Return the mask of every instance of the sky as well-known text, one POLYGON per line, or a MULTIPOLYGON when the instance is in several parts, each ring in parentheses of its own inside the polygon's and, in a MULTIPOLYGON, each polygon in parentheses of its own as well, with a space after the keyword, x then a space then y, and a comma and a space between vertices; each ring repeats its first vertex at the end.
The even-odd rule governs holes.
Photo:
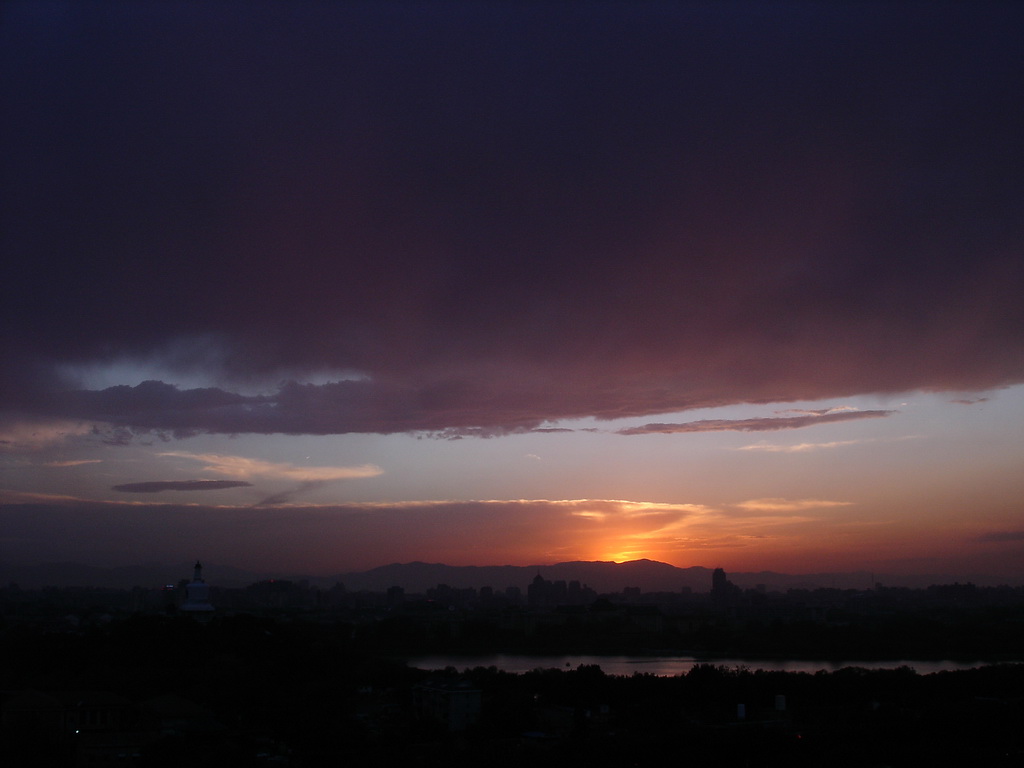
POLYGON ((651 560, 740 571, 937 573, 1024 582, 1024 49, 1024 5, 1010 2, 240 2, 14 2, 0 8, 2 367, 0 371, 0 563, 120 565, 201 560, 263 571, 333 574, 416 560, 461 565, 534 565, 576 560, 651 560))

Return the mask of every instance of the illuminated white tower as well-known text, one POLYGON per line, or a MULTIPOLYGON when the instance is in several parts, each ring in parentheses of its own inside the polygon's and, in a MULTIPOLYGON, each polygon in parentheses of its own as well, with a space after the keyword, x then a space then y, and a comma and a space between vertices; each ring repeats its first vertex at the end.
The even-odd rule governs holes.
POLYGON ((186 587, 186 601, 181 607, 181 611, 196 612, 211 612, 215 609, 209 601, 209 589, 202 577, 202 568, 201 564, 198 560, 195 565, 193 580, 186 587))

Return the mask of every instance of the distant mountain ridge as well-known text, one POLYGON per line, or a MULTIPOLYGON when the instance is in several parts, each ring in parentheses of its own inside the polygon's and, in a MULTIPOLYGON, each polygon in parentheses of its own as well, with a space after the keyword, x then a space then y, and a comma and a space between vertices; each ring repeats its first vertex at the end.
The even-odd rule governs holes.
MULTIPOLYGON (((529 584, 538 574, 548 581, 578 581, 600 593, 619 593, 626 587, 637 587, 643 592, 679 592, 686 589, 699 593, 710 591, 712 569, 703 566, 679 567, 658 561, 638 560, 619 563, 604 561, 580 561, 528 566, 455 566, 424 562, 394 563, 364 571, 325 576, 313 576, 283 572, 253 572, 214 562, 204 562, 204 575, 212 587, 241 587, 270 578, 298 580, 307 579, 313 586, 328 588, 340 582, 349 591, 384 591, 393 586, 401 587, 410 593, 421 593, 440 584, 460 589, 490 587, 497 591, 516 586, 524 592, 529 584)), ((55 563, 19 566, 0 563, 0 585, 16 583, 23 588, 36 589, 46 586, 128 589, 133 587, 156 588, 192 577, 191 563, 153 564, 105 568, 74 563, 55 563)), ((753 588, 763 584, 768 591, 801 588, 869 589, 877 582, 889 586, 924 587, 934 584, 970 581, 982 587, 1008 583, 1005 579, 981 575, 895 575, 862 571, 837 573, 791 574, 763 571, 727 573, 728 579, 741 588, 753 588)))

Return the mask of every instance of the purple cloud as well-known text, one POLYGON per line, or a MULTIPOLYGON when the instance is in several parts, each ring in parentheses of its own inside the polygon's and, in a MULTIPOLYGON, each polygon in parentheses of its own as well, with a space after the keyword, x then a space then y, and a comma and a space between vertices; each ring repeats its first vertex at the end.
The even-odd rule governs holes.
POLYGON ((87 419, 119 426, 109 439, 123 443, 134 434, 412 432, 486 435, 537 429, 559 419, 637 417, 731 404, 791 402, 920 389, 970 392, 1024 381, 1024 266, 1019 202, 1024 191, 1024 77, 1019 66, 1020 3, 938 4, 923 24, 915 8, 890 3, 866 13, 857 3, 795 4, 765 15, 758 4, 729 4, 471 4, 235 4, 88 5, 72 14, 34 3, 13 4, 0 31, 11 120, 2 122, 5 216, 0 232, 5 287, 0 412, 35 419, 87 419), (134 366, 161 370, 139 386, 90 387, 74 371, 134 366), (203 33, 225 23, 233 28, 230 40, 203 33))

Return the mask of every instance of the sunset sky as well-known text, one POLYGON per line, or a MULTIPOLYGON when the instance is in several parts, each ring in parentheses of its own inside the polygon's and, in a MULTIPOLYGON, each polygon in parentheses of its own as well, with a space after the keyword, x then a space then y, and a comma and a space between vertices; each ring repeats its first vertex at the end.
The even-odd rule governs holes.
POLYGON ((1024 584, 1024 2, 790 2, 48 2, 32 0, 0 8, 2 367, 0 371, 0 563, 120 565, 200 559, 244 568, 321 575, 415 560, 475 565, 642 559, 741 570, 980 574, 1024 584))

